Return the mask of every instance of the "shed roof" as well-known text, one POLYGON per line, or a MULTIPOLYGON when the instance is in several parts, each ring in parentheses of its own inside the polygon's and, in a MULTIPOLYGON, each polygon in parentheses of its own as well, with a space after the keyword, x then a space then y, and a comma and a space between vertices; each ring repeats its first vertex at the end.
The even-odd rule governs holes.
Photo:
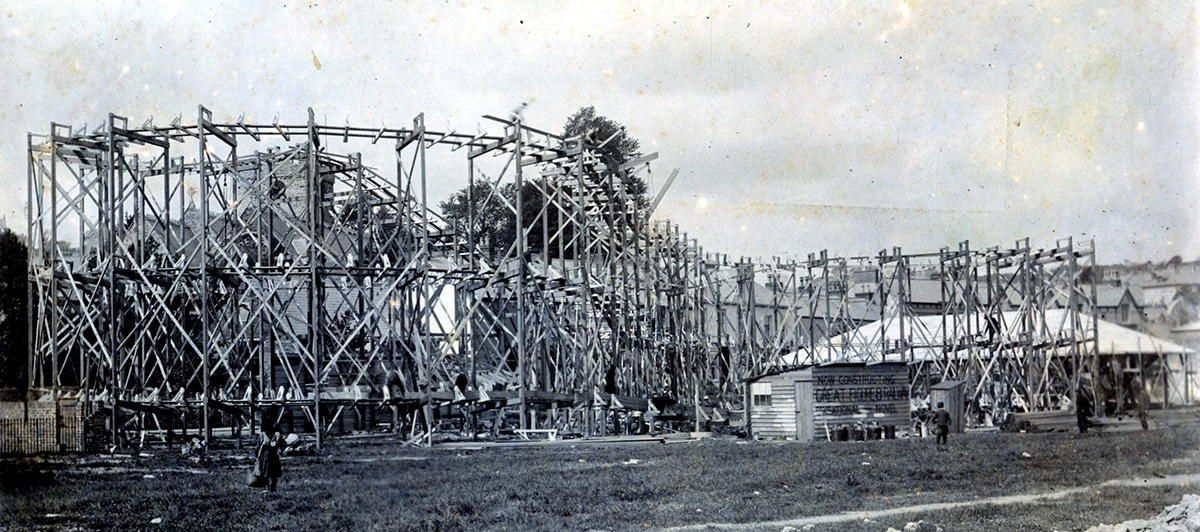
POLYGON ((815 368, 867 367, 895 365, 900 365, 907 366, 907 362, 888 361, 880 362, 865 362, 843 361, 838 361, 819 364, 812 364, 780 368, 749 377, 744 379, 745 382, 753 382, 763 378, 793 372, 805 371, 815 368))
POLYGON ((933 390, 949 390, 964 384, 964 381, 950 380, 944 380, 940 382, 931 386, 930 389, 933 390))

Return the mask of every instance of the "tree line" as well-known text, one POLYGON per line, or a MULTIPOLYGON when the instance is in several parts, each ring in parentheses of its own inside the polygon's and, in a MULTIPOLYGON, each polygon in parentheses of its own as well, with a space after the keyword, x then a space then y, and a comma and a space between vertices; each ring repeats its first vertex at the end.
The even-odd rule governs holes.
POLYGON ((28 284, 28 249, 23 239, 5 227, 0 233, 0 388, 25 388, 27 380, 28 362, 27 329, 29 321, 29 310, 27 306, 28 284))

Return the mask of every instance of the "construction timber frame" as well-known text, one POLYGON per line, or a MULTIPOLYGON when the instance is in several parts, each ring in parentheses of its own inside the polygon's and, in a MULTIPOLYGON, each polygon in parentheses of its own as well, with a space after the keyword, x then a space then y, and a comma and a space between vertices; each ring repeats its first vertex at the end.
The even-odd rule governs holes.
POLYGON ((1066 240, 1050 250, 1034 250, 1024 240, 1011 249, 953 250, 917 255, 882 252, 873 257, 835 258, 823 251, 803 261, 755 261, 710 254, 674 224, 650 218, 656 203, 629 192, 632 180, 649 172, 656 153, 620 164, 603 150, 605 141, 555 135, 514 121, 488 117, 502 133, 429 132, 421 114, 405 129, 318 125, 311 111, 302 125, 214 123, 212 112, 200 106, 195 125, 130 125, 116 114, 92 132, 51 123, 49 135, 29 135, 30 388, 75 395, 117 429, 135 424, 142 429, 191 424, 210 440, 215 429, 239 431, 257 417, 269 424, 293 412, 320 442, 349 416, 409 421, 409 441, 430 443, 438 419, 458 415, 474 434, 477 413, 515 412, 520 429, 563 429, 589 436, 618 432, 613 412, 643 414, 677 402, 688 421, 719 420, 743 408, 748 378, 785 367, 845 360, 911 362, 915 396, 942 379, 969 379, 975 399, 1009 389, 1031 408, 1047 408, 1052 397, 1079 389, 1083 370, 1096 362, 1094 285, 1082 279, 1095 254, 1066 240), (485 250, 474 210, 463 220, 446 220, 429 206, 428 183, 434 178, 494 189, 510 182, 519 192, 508 206, 517 215, 514 243, 505 250, 485 250), (944 327, 936 335, 919 327, 907 296, 915 271, 942 282, 944 327), (394 144, 395 169, 383 171, 364 165, 361 153, 335 154, 334 145, 374 150, 380 142, 394 144), (466 164, 461 176, 429 175, 427 158, 461 151, 466 164), (856 327, 874 321, 899 325, 907 341, 854 337, 856 327), (986 334, 1001 319, 1015 335, 986 334), (1046 320, 1051 308, 1067 309, 1067 320, 1046 320), (935 346, 938 358, 917 354, 935 346))
POLYGON ((947 379, 968 383, 966 411, 970 425, 998 422, 1012 412, 1055 409, 1076 402, 1081 391, 1092 401, 1101 401, 1119 385, 1104 381, 1099 352, 1095 280, 1088 272, 1095 271, 1095 251, 1091 241, 1080 246, 1067 237, 1049 249, 1032 249, 1027 238, 1016 242, 1013 248, 972 251, 967 241, 935 253, 904 254, 898 249, 880 251, 877 257, 861 258, 851 270, 867 277, 864 291, 877 290, 876 305, 866 309, 862 322, 879 321, 880 327, 846 329, 843 337, 815 341, 809 364, 831 361, 906 361, 912 367, 911 396, 927 399, 931 386, 947 379), (920 309, 914 300, 913 282, 932 282, 941 291, 932 308, 920 309))

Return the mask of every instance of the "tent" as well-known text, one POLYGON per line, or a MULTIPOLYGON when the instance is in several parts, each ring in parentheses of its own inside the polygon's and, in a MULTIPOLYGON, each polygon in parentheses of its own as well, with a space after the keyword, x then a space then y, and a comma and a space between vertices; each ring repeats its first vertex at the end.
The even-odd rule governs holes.
MULTIPOLYGON (((996 323, 981 315, 955 320, 940 316, 909 317, 871 323, 818 344, 813 351, 818 356, 832 356, 831 360, 840 362, 961 360, 969 358, 992 345, 1007 347, 1022 345, 1021 338, 1028 331, 1031 346, 1057 356, 1070 356, 1077 342, 1090 337, 1092 317, 1081 313, 1070 313, 1064 309, 1051 309, 1040 316, 1024 316, 1015 311, 1003 312, 996 323), (961 349, 944 349, 947 336, 960 338, 961 349), (956 327, 958 334, 943 335, 944 328, 956 327), (906 350, 897 349, 899 345, 909 346, 906 350)), ((1112 373, 1122 375, 1118 388, 1134 378, 1145 385, 1152 401, 1174 404, 1193 404, 1200 400, 1200 389, 1197 385, 1197 362, 1194 350, 1165 339, 1146 334, 1103 320, 1096 319, 1097 355, 1112 373)), ((789 356, 797 358, 803 355, 797 353, 789 356)))

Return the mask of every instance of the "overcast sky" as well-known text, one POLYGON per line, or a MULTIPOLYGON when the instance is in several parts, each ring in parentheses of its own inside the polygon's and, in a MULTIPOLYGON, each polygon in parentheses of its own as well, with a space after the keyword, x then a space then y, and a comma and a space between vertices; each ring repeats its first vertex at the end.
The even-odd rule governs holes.
MULTIPOLYGON (((182 114, 185 125, 195 123, 198 103, 213 110, 216 121, 305 123, 308 107, 330 125, 405 126, 420 112, 431 130, 500 131, 480 115, 504 115, 524 101, 526 124, 559 133, 567 116, 585 104, 627 126, 646 152, 659 152, 648 180, 655 191, 674 167, 681 172, 656 214, 676 223, 707 250, 735 256, 801 258, 825 248, 840 255, 872 254, 897 245, 910 252, 934 251, 970 239, 972 248, 1007 247, 1027 236, 1035 247, 1052 247, 1058 238, 1095 239, 1101 263, 1200 257, 1200 167, 1197 9, 1188 1, 1094 2, 848 2, 829 0, 726 4, 707 1, 547 2, 228 2, 41 2, 0 7, 0 177, 4 185, 0 213, 15 230, 25 232, 26 132, 47 133, 50 121, 93 128, 113 112, 137 124, 152 116, 161 125, 182 114)), ((461 151, 445 155, 449 170, 431 178, 431 200, 464 185, 466 159, 461 151)), ((367 161, 369 165, 390 169, 392 160, 367 161)))

